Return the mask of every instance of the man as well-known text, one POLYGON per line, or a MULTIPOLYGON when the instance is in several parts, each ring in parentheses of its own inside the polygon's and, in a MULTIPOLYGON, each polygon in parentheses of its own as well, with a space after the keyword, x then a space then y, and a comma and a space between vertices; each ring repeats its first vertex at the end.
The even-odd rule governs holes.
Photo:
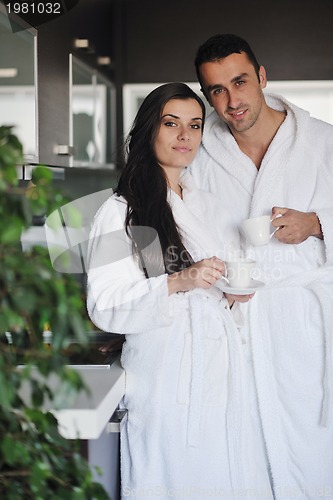
POLYGON ((262 94, 267 82, 265 68, 260 66, 247 42, 236 35, 216 35, 199 47, 195 62, 198 78, 205 96, 215 110, 206 121, 201 150, 191 166, 191 171, 198 184, 219 196, 221 211, 217 216, 224 228, 231 248, 235 247, 236 237, 232 240, 233 231, 238 233, 242 252, 257 261, 259 279, 266 283, 249 303, 240 305, 246 318, 242 333, 247 346, 255 381, 258 427, 261 427, 275 498, 305 499, 333 498, 333 353, 333 126, 309 116, 307 112, 291 104, 281 97, 262 94), (251 247, 239 229, 246 218, 271 214, 276 231, 268 246, 251 247))

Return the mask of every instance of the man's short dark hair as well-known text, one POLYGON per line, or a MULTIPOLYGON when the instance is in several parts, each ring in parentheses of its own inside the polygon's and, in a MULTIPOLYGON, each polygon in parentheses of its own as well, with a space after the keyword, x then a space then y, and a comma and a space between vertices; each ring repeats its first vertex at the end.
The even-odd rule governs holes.
POLYGON ((259 79, 259 72, 260 66, 249 44, 242 38, 233 34, 218 34, 211 37, 198 48, 195 60, 195 67, 198 80, 203 90, 203 86, 200 73, 200 66, 206 62, 213 62, 218 61, 234 53, 240 53, 244 52, 253 66, 259 79))

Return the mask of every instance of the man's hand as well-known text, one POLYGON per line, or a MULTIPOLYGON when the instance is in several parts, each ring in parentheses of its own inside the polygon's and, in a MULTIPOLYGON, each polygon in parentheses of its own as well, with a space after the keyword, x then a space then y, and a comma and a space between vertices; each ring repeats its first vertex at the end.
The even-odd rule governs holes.
POLYGON ((298 244, 306 240, 310 236, 314 236, 323 240, 323 236, 318 217, 314 212, 302 212, 292 209, 280 207, 273 207, 272 212, 272 225, 277 228, 278 228, 274 235, 280 242, 288 244, 298 244))

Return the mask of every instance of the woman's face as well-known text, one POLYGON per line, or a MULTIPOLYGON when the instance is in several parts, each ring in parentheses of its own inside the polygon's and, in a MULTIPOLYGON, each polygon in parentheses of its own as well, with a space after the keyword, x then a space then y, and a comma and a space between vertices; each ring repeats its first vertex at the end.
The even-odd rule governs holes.
POLYGON ((162 110, 160 124, 154 144, 154 150, 157 161, 168 173, 169 169, 182 168, 190 164, 196 155, 202 136, 203 116, 201 107, 195 99, 172 99, 167 102, 162 110))

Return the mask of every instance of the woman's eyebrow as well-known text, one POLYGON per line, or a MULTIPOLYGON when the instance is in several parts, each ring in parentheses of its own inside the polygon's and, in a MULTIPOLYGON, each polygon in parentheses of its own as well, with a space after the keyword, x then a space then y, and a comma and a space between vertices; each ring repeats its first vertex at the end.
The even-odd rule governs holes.
POLYGON ((163 114, 162 118, 169 116, 174 118, 176 119, 180 119, 179 117, 173 114, 169 113, 164 115, 163 114))
MULTIPOLYGON (((168 116, 173 118, 175 119, 179 119, 181 118, 176 115, 169 113, 164 115, 160 118, 168 117, 168 116)), ((191 120, 201 120, 202 122, 202 118, 200 117, 193 117, 195 118, 191 118, 191 120)))

